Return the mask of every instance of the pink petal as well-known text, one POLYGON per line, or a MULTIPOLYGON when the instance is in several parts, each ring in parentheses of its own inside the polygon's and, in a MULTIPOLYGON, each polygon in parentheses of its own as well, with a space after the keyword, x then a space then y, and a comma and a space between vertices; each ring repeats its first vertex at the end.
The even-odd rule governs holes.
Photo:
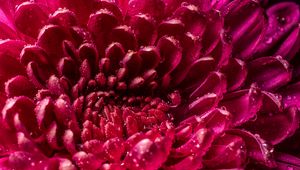
POLYGON ((289 63, 285 60, 278 56, 279 57, 264 57, 254 60, 249 63, 248 68, 247 84, 249 85, 254 82, 263 90, 273 91, 286 84, 290 81, 291 77, 291 71, 289 67, 289 63))
POLYGON ((233 117, 233 125, 235 126, 240 125, 247 121, 251 118, 255 116, 259 110, 262 104, 262 96, 260 91, 257 87, 253 86, 252 85, 250 89, 241 90, 226 94, 223 99, 219 104, 219 106, 223 107, 231 113, 232 113, 233 117))
POLYGON ((43 27, 40 32, 38 37, 37 44, 39 46, 45 50, 49 57, 49 61, 51 64, 56 65, 56 64, 62 56, 63 52, 63 41, 67 39, 70 39, 70 36, 68 34, 62 27, 54 25, 48 25, 44 27, 43 27))
POLYGON ((160 167, 166 160, 169 153, 169 151, 171 147, 171 141, 167 138, 169 137, 164 137, 160 138, 156 139, 158 140, 152 141, 146 138, 140 141, 132 148, 126 156, 124 160, 125 165, 126 167, 134 170, 137 169, 154 170, 160 167))
POLYGON ((208 76, 204 81, 195 91, 190 94, 189 98, 192 100, 196 98, 204 95, 208 93, 214 93, 218 96, 222 96, 226 91, 226 80, 225 76, 221 73, 217 72, 213 72, 208 75, 208 76))
POLYGON ((100 54, 104 54, 105 49, 109 42, 108 43, 110 33, 114 27, 118 25, 118 21, 119 22, 117 18, 114 14, 107 10, 101 10, 96 13, 91 15, 88 21, 87 25, 88 29, 91 33, 94 38, 98 51, 100 54))
POLYGON ((240 168, 245 164, 247 155, 246 152, 245 143, 241 137, 233 135, 227 134, 226 134, 219 137, 215 140, 210 148, 206 154, 203 162, 206 167, 212 169, 219 169, 225 168, 227 169, 240 168), (226 157, 223 156, 226 155, 226 157))
POLYGON ((167 74, 174 70, 180 62, 182 57, 182 53, 181 55, 182 50, 180 46, 178 41, 172 37, 164 36, 159 39, 157 46, 161 58, 161 62, 157 69, 158 73, 161 75, 167 74))
POLYGON ((247 156, 248 156, 255 161, 268 167, 275 167, 276 165, 272 157, 272 150, 269 146, 269 145, 265 143, 266 142, 257 135, 254 135, 247 131, 237 129, 233 129, 226 132, 226 134, 229 134, 238 136, 242 138, 243 138, 244 141, 246 146, 247 152, 247 156))
POLYGON ((235 0, 228 4, 228 7, 224 8, 225 18, 225 29, 228 30, 232 37, 233 47, 233 55, 241 59, 246 60, 251 57, 252 52, 259 42, 263 35, 265 21, 263 13, 263 9, 260 6, 258 2, 249 0, 243 1, 239 0, 235 0))
POLYGON ((142 13, 148 14, 157 20, 162 19, 164 13, 165 3, 161 0, 131 0, 128 2, 128 6, 126 10, 126 14, 130 16, 133 16, 142 13))
POLYGON ((138 14, 131 18, 130 23, 131 26, 135 33, 136 38, 139 46, 148 45, 153 41, 154 37, 154 32, 155 28, 154 25, 154 21, 150 16, 143 14, 138 14))
POLYGON ((48 14, 45 9, 44 9, 38 4, 30 2, 25 2, 18 6, 17 10, 16 8, 15 17, 15 24, 17 29, 21 32, 25 34, 34 38, 36 38, 37 37, 40 30, 46 23, 48 19, 48 14))
POLYGON ((246 64, 241 60, 234 58, 230 58, 228 64, 222 67, 221 70, 223 74, 225 74, 229 91, 235 90, 242 86, 243 84, 246 79, 248 72, 246 66, 246 64))
POLYGON ((27 96, 33 98, 37 92, 34 86, 26 77, 20 75, 15 77, 14 77, 6 82, 5 85, 5 90, 8 97, 21 96, 27 96))
POLYGON ((260 43, 256 50, 257 52, 256 56, 260 56, 273 55, 278 52, 281 52, 277 54, 282 54, 284 59, 290 60, 293 56, 286 53, 291 49, 292 54, 298 48, 300 48, 296 46, 292 47, 298 43, 299 39, 296 32, 292 33, 294 28, 299 26, 299 20, 300 12, 299 7, 296 3, 290 2, 284 2, 275 4, 267 10, 268 21, 269 21, 267 30, 266 34, 260 43), (286 48, 286 51, 282 51, 283 49, 273 51, 274 48, 278 49, 277 45, 284 44, 282 48, 286 48), (285 41, 290 41, 290 44, 285 44, 284 45, 285 41), (294 35, 293 37, 289 37, 290 35, 294 35))
POLYGON ((25 133, 33 137, 37 137, 37 136, 40 132, 37 125, 37 120, 36 122, 34 110, 35 105, 32 99, 29 98, 24 96, 20 96, 22 97, 18 97, 12 98, 6 101, 6 105, 4 107, 2 111, 2 118, 6 120, 6 124, 11 128, 13 129, 26 128, 24 129, 19 129, 21 130, 25 133))
POLYGON ((125 26, 119 26, 113 29, 111 34, 111 38, 112 42, 119 42, 124 47, 125 51, 132 50, 136 50, 137 48, 137 41, 135 35, 132 30, 128 26, 124 25, 125 26))
POLYGON ((25 69, 21 64, 19 61, 19 57, 21 50, 25 44, 24 43, 24 42, 16 40, 5 40, 0 42, 0 53, 1 51, 0 60, 0 83, 2 86, 3 87, 0 86, 0 89, 3 89, 4 82, 5 82, 12 77, 20 74, 21 75, 25 75, 25 69))
POLYGON ((58 10, 53 13, 53 14, 49 16, 49 23, 52 24, 61 26, 65 27, 69 27, 77 25, 77 19, 75 15, 72 11, 65 9, 58 9, 58 10))
POLYGON ((298 82, 287 86, 279 91, 282 96, 282 100, 285 108, 292 106, 300 107, 300 82, 298 82))

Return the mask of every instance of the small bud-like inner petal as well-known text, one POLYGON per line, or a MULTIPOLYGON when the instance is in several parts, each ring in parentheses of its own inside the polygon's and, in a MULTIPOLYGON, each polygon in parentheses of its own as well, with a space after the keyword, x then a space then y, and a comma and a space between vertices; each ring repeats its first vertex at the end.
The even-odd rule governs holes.
POLYGON ((28 2, 25 2, 18 6, 17 10, 16 8, 15 19, 15 24, 18 30, 23 33, 34 38, 36 38, 38 35, 41 28, 45 25, 48 18, 48 12, 39 5, 40 4, 28 2))

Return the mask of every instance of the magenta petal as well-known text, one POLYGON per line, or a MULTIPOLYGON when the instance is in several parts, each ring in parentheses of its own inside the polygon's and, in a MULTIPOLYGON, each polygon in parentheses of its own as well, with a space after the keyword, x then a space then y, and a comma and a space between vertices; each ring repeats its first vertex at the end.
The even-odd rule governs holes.
POLYGON ((113 29, 111 35, 112 33, 111 38, 112 42, 119 42, 124 47, 125 51, 132 50, 136 50, 137 48, 137 41, 135 36, 133 32, 130 27, 123 25, 125 26, 119 26, 113 29))
POLYGON ((27 96, 32 98, 35 96, 36 90, 34 86, 26 77, 20 75, 15 77, 14 77, 6 82, 5 85, 5 90, 8 97, 21 96, 27 96))
POLYGON ((59 25, 65 27, 69 27, 77 25, 77 22, 75 14, 73 12, 66 9, 59 9, 53 13, 49 18, 49 23, 56 25, 59 25))
POLYGON ((152 141, 146 138, 140 141, 131 149, 125 158, 124 161, 125 166, 130 169, 137 170, 139 169, 152 170, 158 169, 167 158, 168 155, 171 147, 171 142, 168 137, 164 137, 160 138, 156 139, 158 140, 152 141))
POLYGON ((2 23, 0 20, 0 33, 1 31, 0 36, 0 38, 3 39, 17 39, 17 35, 15 31, 5 23, 2 23))
POLYGON ((298 82, 287 86, 279 91, 282 96, 283 103, 285 108, 287 108, 291 106, 295 106, 299 108, 300 106, 300 82, 298 82))
POLYGON ((174 14, 177 17, 182 21, 185 27, 185 29, 195 36, 199 36, 203 35, 204 32, 206 27, 207 21, 205 17, 199 10, 195 5, 192 5, 187 3, 183 3, 182 2, 181 7, 177 8, 174 14))
POLYGON ((194 153, 198 153, 198 154, 203 156, 210 146, 213 141, 215 136, 214 136, 213 132, 207 129, 203 128, 196 131, 187 142, 182 145, 178 147, 173 149, 171 152, 171 156, 176 158, 177 157, 186 157, 194 153))
POLYGON ((247 151, 247 155, 252 159, 268 167, 275 167, 276 165, 272 157, 272 150, 267 143, 257 135, 254 135, 249 132, 244 130, 234 129, 233 130, 229 130, 225 133, 228 134, 235 135, 240 137, 243 138, 244 141, 246 146, 247 151))
POLYGON ((99 169, 101 165, 101 161, 94 156, 95 155, 88 153, 83 152, 85 151, 80 151, 75 154, 74 154, 72 158, 75 163, 80 169, 84 169, 95 170, 99 169))
POLYGON ((201 48, 202 48, 200 40, 198 36, 195 36, 189 33, 186 33, 182 38, 182 40, 181 45, 183 50, 182 53, 182 57, 180 62, 174 71, 172 71, 171 76, 172 78, 171 83, 172 87, 174 87, 181 83, 187 74, 193 63, 198 59, 199 55, 201 55, 201 48))
POLYGON ((300 22, 293 30, 281 45, 277 51, 276 51, 275 55, 279 55, 283 56, 288 60, 292 59, 295 55, 300 49, 300 22))
POLYGON ((187 166, 189 169, 190 170, 198 170, 199 168, 201 169, 203 167, 202 162, 202 155, 200 154, 191 154, 191 155, 186 157, 182 160, 174 165, 170 165, 172 166, 165 168, 168 170, 181 170, 186 168, 187 166))
POLYGON ((235 0, 228 4, 228 7, 224 8, 225 18, 225 27, 231 35, 232 36, 233 50, 233 55, 244 60, 250 59, 252 52, 259 42, 263 35, 265 21, 263 13, 263 9, 260 6, 258 2, 250 0, 244 0, 246 1, 239 0, 235 0))
POLYGON ((15 24, 17 29, 21 32, 25 34, 34 38, 36 38, 37 37, 40 30, 46 23, 48 19, 48 14, 45 9, 41 9, 43 8, 38 4, 29 2, 25 2, 18 6, 17 10, 16 8, 15 19, 15 24))
POLYGON ((188 106, 188 109, 186 114, 190 115, 193 114, 200 115, 207 111, 208 111, 216 107, 220 99, 218 98, 220 97, 213 93, 209 93, 203 96, 199 97, 198 96, 196 100, 191 102, 188 106))
POLYGON ((27 65, 29 62, 34 61, 39 64, 44 65, 50 64, 48 62, 48 58, 49 58, 43 49, 38 46, 33 45, 31 46, 27 46, 23 48, 21 53, 20 56, 20 60, 22 64, 27 65))
POLYGON ((290 41, 290 44, 284 44, 286 51, 279 50, 277 54, 282 55, 285 59, 289 60, 294 56, 288 55, 288 49, 296 48, 295 49, 300 47, 295 46, 298 42, 299 37, 296 36, 295 33, 291 33, 293 29, 299 25, 300 17, 300 13, 299 6, 292 2, 285 2, 274 5, 267 10, 267 14, 269 22, 265 37, 260 43, 256 50, 257 54, 254 56, 273 55, 278 51, 273 49, 278 47, 283 42, 290 41), (289 35, 294 35, 293 37, 289 37, 289 35))
POLYGON ((107 10, 101 10, 96 13, 91 15, 88 21, 87 26, 89 31, 90 31, 94 38, 98 51, 100 54, 104 54, 105 49, 108 43, 110 33, 115 26, 117 26, 118 22, 119 22, 116 16, 112 13, 107 10))
POLYGON ((283 153, 275 153, 274 155, 277 165, 277 169, 281 170, 285 170, 291 168, 295 169, 299 169, 300 167, 300 159, 298 157, 291 155, 283 153))
POLYGON ((171 20, 167 20, 160 23, 157 29, 158 35, 157 35, 158 37, 156 38, 159 38, 165 35, 177 37, 181 37, 184 33, 185 29, 184 24, 180 21, 182 20, 176 19, 169 19, 171 20))
POLYGON ((260 113, 257 118, 255 122, 250 122, 245 126, 251 131, 258 134, 264 139, 274 145, 279 143, 288 137, 294 134, 295 130, 299 127, 299 113, 297 109, 292 107, 292 108, 285 109, 283 112, 275 113, 269 112, 271 113, 260 113), (276 133, 274 133, 274 129, 276 129, 276 133))
POLYGON ((233 168, 241 168, 244 164, 246 160, 246 155, 247 157, 245 143, 241 137, 235 135, 225 134, 216 139, 211 146, 205 156, 203 162, 205 166, 206 167, 210 169, 216 169, 220 168, 220 169, 224 168, 228 169, 233 168))
POLYGON ((150 16, 142 14, 140 14, 131 18, 131 25, 135 33, 138 43, 140 46, 145 45, 150 45, 154 38, 154 29, 155 29, 154 25, 154 21, 150 16))
POLYGON ((291 77, 291 71, 289 67, 289 63, 285 60, 283 59, 279 56, 275 57, 264 57, 251 61, 248 66, 248 74, 247 81, 248 85, 255 82, 259 87, 263 90, 273 91, 286 84, 290 81, 291 77))
POLYGON ((280 96, 272 94, 273 93, 263 92, 263 103, 266 103, 262 107, 260 111, 255 120, 249 122, 245 124, 245 127, 254 133, 260 134, 262 138, 275 145, 281 142, 281 141, 294 134, 295 130, 299 127, 299 113, 297 109, 292 107, 283 110, 281 104, 281 100, 280 96), (273 132, 276 127, 277 131, 274 134, 273 132))
POLYGON ((167 74, 174 70, 180 62, 182 57, 182 50, 180 46, 178 41, 172 37, 166 36, 164 36, 159 39, 157 46, 161 58, 161 62, 157 69, 159 74, 162 75, 167 74))
POLYGON ((224 66, 221 69, 222 73, 225 74, 227 82, 228 90, 230 91, 235 90, 242 86, 246 79, 248 72, 246 66, 246 64, 241 60, 234 58, 230 58, 228 63, 224 66))
POLYGON ((35 110, 35 113, 38 124, 40 129, 44 130, 48 128, 54 119, 53 110, 54 104, 53 106, 53 102, 50 98, 46 98, 42 100, 41 100, 37 105, 34 110, 35 110))
POLYGON ((67 39, 70 39, 69 35, 67 33, 62 27, 54 25, 48 25, 44 27, 43 27, 39 34, 37 42, 37 45, 43 48, 48 55, 49 56, 51 56, 48 58, 51 64, 56 65, 56 64, 62 56, 63 52, 63 41, 67 39))
POLYGON ((127 13, 126 14, 130 16, 133 16, 142 13, 148 14, 157 20, 161 19, 162 18, 164 13, 165 3, 161 0, 130 0, 128 3, 127 13))
POLYGON ((197 88, 202 82, 205 77, 203 76, 214 70, 215 66, 215 60, 211 57, 204 57, 197 60, 188 67, 185 71, 185 76, 184 80, 180 83, 180 86, 184 87, 186 87, 182 89, 191 90, 186 88, 188 87, 191 88, 197 88))
POLYGON ((240 125, 247 121, 251 118, 254 117, 259 110, 262 104, 262 96, 260 91, 257 87, 253 86, 251 86, 251 88, 230 93, 226 94, 223 99, 219 104, 219 106, 223 107, 231 113, 232 113, 233 117, 233 125, 235 126, 240 125))
POLYGON ((225 76, 221 73, 217 72, 213 72, 208 75, 208 76, 204 81, 195 91, 190 94, 189 98, 192 100, 196 98, 204 95, 208 93, 214 93, 218 96, 222 96, 226 91, 226 80, 225 76))
POLYGON ((64 7, 74 12, 78 18, 80 24, 85 24, 87 21, 91 13, 95 12, 98 7, 98 2, 91 0, 86 1, 84 0, 58 0, 60 7, 64 7))
POLYGON ((76 121, 76 116, 74 111, 68 102, 63 99, 57 99, 54 104, 54 110, 56 119, 60 125, 63 125, 67 127, 69 126, 69 122, 72 121, 76 121))
POLYGON ((209 18, 206 24, 205 25, 205 29, 203 34, 202 41, 206 43, 201 44, 203 45, 202 51, 203 50, 204 55, 208 55, 212 52, 213 48, 214 50, 220 41, 221 41, 220 36, 224 22, 223 20, 224 20, 221 16, 219 11, 211 11, 208 15, 207 17, 209 18))
POLYGON ((142 67, 142 59, 140 55, 136 52, 129 51, 125 56, 126 57, 124 57, 122 62, 124 66, 127 70, 129 76, 132 77, 136 76, 140 71, 142 67))
POLYGON ((142 48, 139 51, 140 57, 141 55, 143 65, 142 66, 143 70, 148 70, 156 68, 159 65, 160 61, 160 55, 157 49, 153 47, 148 47, 150 46, 142 48))
POLYGON ((35 117, 34 109, 35 105, 32 99, 29 98, 24 96, 20 96, 22 97, 17 97, 7 100, 6 104, 4 107, 2 111, 2 115, 3 119, 5 119, 8 126, 13 129, 15 128, 22 131, 27 134, 33 136, 31 137, 36 137, 36 136, 39 132, 39 131, 35 117), (24 129, 18 129, 20 128, 26 128, 24 129))

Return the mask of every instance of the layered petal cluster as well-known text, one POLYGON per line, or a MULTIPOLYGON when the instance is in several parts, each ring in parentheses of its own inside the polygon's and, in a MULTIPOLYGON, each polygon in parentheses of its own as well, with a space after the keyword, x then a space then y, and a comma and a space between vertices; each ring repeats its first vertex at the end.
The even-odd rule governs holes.
POLYGON ((160 169, 173 170, 269 168, 285 169, 291 167, 300 168, 299 122, 300 94, 300 7, 294 2, 267 3, 267 1, 249 0, 123 0, 116 1, 106 0, 10 0, 0 1, 0 169, 40 169, 127 170, 153 170, 160 169))

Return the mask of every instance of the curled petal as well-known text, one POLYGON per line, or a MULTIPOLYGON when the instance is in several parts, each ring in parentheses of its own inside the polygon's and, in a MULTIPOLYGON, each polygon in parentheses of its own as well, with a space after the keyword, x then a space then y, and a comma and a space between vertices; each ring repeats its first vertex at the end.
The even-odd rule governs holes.
POLYGON ((282 96, 282 101, 284 105, 285 108, 287 108, 291 106, 295 106, 299 108, 300 106, 300 82, 298 82, 287 86, 279 91, 282 96))
POLYGON ((49 98, 45 98, 39 102, 35 108, 35 112, 37 121, 40 129, 44 130, 48 128, 54 119, 53 110, 53 104, 51 99, 49 98))
POLYGON ((65 26, 63 27, 68 27, 75 26, 77 23, 76 17, 74 13, 72 11, 65 9, 59 9, 56 11, 51 15, 50 14, 49 23, 56 25, 65 26))
POLYGON ((163 19, 162 18, 164 13, 165 3, 161 0, 141 0, 143 1, 137 0, 130 0, 128 4, 128 8, 126 10, 128 16, 133 16, 137 14, 142 13, 148 14, 157 20, 163 19))
POLYGON ((204 129, 200 129, 194 133, 188 141, 182 145, 178 147, 173 149, 170 156, 174 158, 186 157, 194 153, 198 153, 198 154, 203 156, 211 145, 211 144, 213 141, 215 136, 214 135, 210 130, 203 128, 204 129))
POLYGON ((30 2, 25 2, 18 6, 16 10, 15 15, 15 24, 17 29, 24 34, 25 34, 34 38, 36 38, 37 37, 40 30, 46 23, 48 19, 48 14, 45 9, 42 8, 39 4, 30 2))
POLYGON ((104 153, 108 160, 112 161, 113 162, 118 162, 123 154, 124 154, 125 149, 124 142, 121 138, 115 137, 117 138, 112 138, 106 141, 103 145, 103 149, 104 153))
POLYGON ((112 30, 112 34, 111 38, 113 42, 119 42, 124 47, 125 51, 132 50, 136 50, 137 48, 137 41, 135 35, 132 30, 128 26, 124 25, 123 26, 119 26, 115 28, 112 30))
POLYGON ((191 91, 191 89, 197 88, 202 82, 205 77, 203 76, 214 70, 215 66, 215 60, 211 57, 204 57, 197 60, 193 63, 192 62, 191 66, 186 69, 186 71, 184 79, 180 84, 183 88, 183 89, 186 88, 186 91, 191 91))
POLYGON ((21 96, 26 96, 31 97, 31 98, 35 96, 36 90, 34 86, 26 77, 20 75, 8 80, 5 84, 5 91, 8 97, 21 96))
POLYGON ((262 113, 258 115, 256 120, 252 122, 247 123, 245 127, 254 133, 260 134, 261 137, 270 143, 274 145, 278 144, 279 143, 288 137, 294 134, 294 133, 299 126, 299 113, 297 109, 292 107, 290 108, 284 110, 284 111, 277 113, 273 113, 271 112, 262 114, 262 113), (274 129, 276 129, 276 133, 274 133, 274 129))
POLYGON ((139 46, 146 45, 150 45, 152 42, 154 38, 154 32, 155 28, 154 21, 150 16, 143 14, 139 14, 131 18, 131 24, 130 24, 134 31, 138 42, 139 46))
MULTIPOLYGON (((64 7, 74 12, 78 18, 80 24, 85 24, 87 21, 90 14, 96 11, 97 7, 99 7, 97 2, 96 1, 92 1, 76 0, 75 1, 71 0, 59 0, 58 3, 60 7, 64 7)), ((48 0, 47 2, 49 2, 48 0)))
POLYGON ((124 160, 125 165, 127 168, 135 170, 136 169, 154 170, 159 168, 166 160, 170 150, 171 146, 171 142, 169 138, 167 137, 163 137, 161 138, 157 138, 154 142, 149 139, 144 139, 138 142, 129 152, 126 156, 124 160))
POLYGON ((291 71, 289 67, 289 63, 285 60, 278 56, 279 57, 264 57, 254 60, 249 63, 248 68, 247 84, 250 85, 250 83, 257 83, 258 86, 263 90, 273 91, 286 84, 290 81, 292 75, 291 71))
POLYGON ((63 41, 69 39, 70 39, 70 37, 66 31, 61 27, 56 25, 47 25, 42 28, 39 34, 37 42, 37 45, 43 48, 48 55, 48 56, 52 56, 48 58, 51 64, 53 64, 55 67, 56 64, 62 56, 63 54, 63 41))
POLYGON ((148 70, 156 68, 160 62, 161 58, 159 53, 157 49, 153 47, 148 47, 150 46, 142 48, 139 51, 139 53, 143 61, 142 62, 143 64, 142 69, 144 70, 148 70))
POLYGON ((246 79, 248 72, 246 66, 246 65, 243 61, 236 58, 230 58, 228 63, 224 66, 221 68, 221 72, 226 76, 227 84, 228 87, 227 87, 229 91, 235 90, 240 87, 242 86, 246 79))
POLYGON ((226 91, 226 81, 225 76, 221 73, 217 72, 213 72, 208 75, 208 76, 204 81, 195 91, 190 94, 189 98, 192 100, 196 98, 204 95, 208 93, 214 93, 218 96, 222 96, 226 91))
POLYGON ((117 26, 118 22, 119 22, 117 18, 114 14, 107 10, 101 10, 96 13, 91 15, 88 21, 87 25, 88 29, 91 33, 95 40, 95 43, 100 54, 104 54, 105 49, 108 43, 110 33, 115 26, 117 26))
POLYGON ((228 169, 233 168, 242 168, 246 161, 247 153, 245 143, 241 137, 233 135, 228 134, 224 134, 216 139, 212 144, 208 151, 204 157, 203 163, 207 168, 212 169, 224 168, 228 169), (226 157, 223 156, 226 155, 226 157))
POLYGON ((110 59, 112 70, 115 70, 120 67, 117 66, 120 66, 120 62, 123 58, 125 55, 125 51, 123 47, 120 43, 113 43, 109 45, 106 49, 105 53, 105 57, 110 59))
POLYGON ((6 104, 3 109, 2 112, 2 116, 6 123, 13 129, 14 127, 18 128, 19 127, 24 127, 25 132, 23 133, 29 134, 33 137, 36 137, 39 133, 39 131, 35 117, 34 110, 35 105, 33 101, 29 98, 24 96, 19 96, 21 97, 10 98, 12 99, 7 100, 6 104))
POLYGON ((187 113, 190 115, 191 114, 197 114, 201 115, 203 113, 216 107, 218 103, 219 99, 217 95, 213 93, 209 93, 211 94, 207 94, 201 97, 199 97, 194 101, 193 101, 189 104, 187 113))
POLYGON ((271 6, 267 11, 268 21, 269 21, 267 30, 266 34, 262 40, 256 50, 257 54, 254 56, 272 55, 277 54, 282 55, 284 59, 290 60, 299 48, 299 29, 300 13, 299 6, 292 2, 284 2, 271 6), (280 50, 274 50, 274 48, 278 49, 280 50), (278 46, 282 46, 279 49, 278 46))
POLYGON ((164 36, 159 39, 157 47, 160 54, 161 62, 157 69, 159 74, 162 75, 167 74, 174 70, 180 62, 182 57, 182 50, 180 46, 178 41, 172 37, 164 36))
POLYGON ((232 113, 233 117, 233 125, 235 126, 240 125, 247 121, 251 118, 254 117, 259 110, 262 104, 262 96, 260 91, 257 87, 253 86, 251 86, 251 88, 230 93, 226 94, 223 99, 219 104, 219 106, 223 107, 231 113, 232 113))
POLYGON ((95 170, 100 168, 101 166, 102 161, 101 161, 94 156, 95 155, 88 153, 83 152, 85 151, 81 151, 74 154, 72 158, 76 165, 82 169, 86 169, 95 170))
POLYGON ((240 0, 235 0, 228 4, 228 7, 225 8, 223 12, 225 13, 225 28, 229 33, 232 37, 233 49, 233 55, 241 59, 246 60, 250 58, 255 48, 259 42, 262 38, 264 34, 265 19, 263 14, 263 10, 257 1, 247 0, 244 1, 240 0))
POLYGON ((132 77, 133 77, 139 73, 142 67, 142 59, 140 55, 136 52, 129 51, 125 56, 123 59, 123 64, 127 71, 129 76, 132 77))
POLYGON ((273 159, 273 150, 264 140, 259 137, 259 135, 254 135, 247 131, 235 129, 231 129, 233 130, 229 130, 225 133, 228 134, 235 135, 241 137, 245 143, 247 151, 247 156, 248 156, 252 159, 268 167, 274 167, 277 165, 276 164, 273 159))
POLYGON ((284 58, 288 60, 292 59, 299 50, 300 48, 300 23, 299 23, 288 36, 276 52, 275 55, 280 55, 284 57, 284 58))
POLYGON ((0 42, 0 89, 3 89, 4 87, 4 82, 5 82, 9 79, 17 75, 24 75, 26 74, 25 69, 21 64, 19 60, 19 57, 21 50, 25 44, 23 43, 25 42, 14 40, 5 40, 0 42))

